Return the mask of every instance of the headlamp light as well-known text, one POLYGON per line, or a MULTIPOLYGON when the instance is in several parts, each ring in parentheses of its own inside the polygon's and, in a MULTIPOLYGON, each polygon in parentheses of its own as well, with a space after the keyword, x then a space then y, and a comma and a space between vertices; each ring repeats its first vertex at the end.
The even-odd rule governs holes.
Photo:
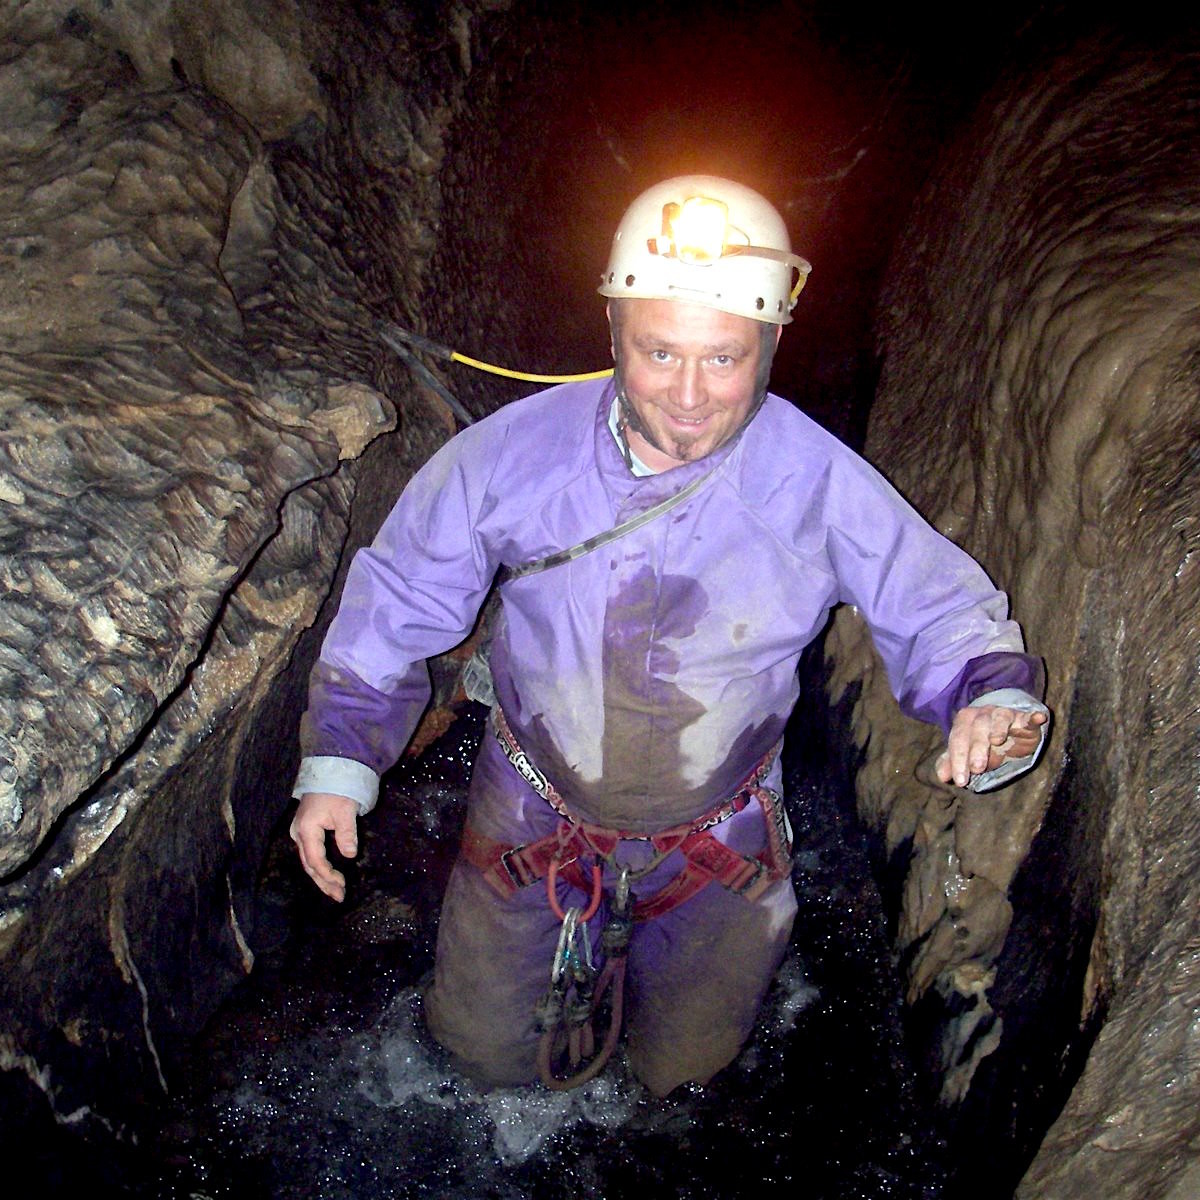
POLYGON ((702 196, 689 197, 682 204, 670 202, 663 206, 662 240, 652 239, 651 252, 677 258, 683 262, 696 265, 710 265, 726 253, 730 230, 727 205, 720 201, 702 196))
POLYGON ((812 266, 800 256, 768 247, 750 245, 749 236, 728 221, 728 205, 718 200, 702 196, 692 196, 680 203, 668 202, 662 208, 662 236, 647 239, 647 247, 650 253, 692 265, 709 266, 724 257, 746 255, 781 262, 795 270, 797 277, 789 298, 789 309, 795 302, 806 281, 812 266))
POLYGON ((790 314, 811 267, 792 251, 783 218, 764 197, 740 184, 714 176, 692 175, 668 179, 644 191, 629 205, 614 235, 608 261, 599 286, 600 294, 612 299, 659 299, 698 303, 752 319, 780 325, 790 322, 790 314))

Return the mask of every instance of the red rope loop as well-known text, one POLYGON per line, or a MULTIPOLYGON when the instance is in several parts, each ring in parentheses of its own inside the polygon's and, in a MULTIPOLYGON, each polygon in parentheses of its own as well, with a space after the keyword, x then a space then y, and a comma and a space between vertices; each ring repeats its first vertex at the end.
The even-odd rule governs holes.
MULTIPOLYGON (((591 919, 598 909, 602 892, 602 867, 598 864, 592 864, 592 891, 588 909, 577 918, 581 923, 591 919)), ((547 892, 550 905, 556 917, 560 920, 565 920, 565 914, 557 898, 555 886, 559 869, 561 864, 557 858, 551 861, 547 878, 547 892)))

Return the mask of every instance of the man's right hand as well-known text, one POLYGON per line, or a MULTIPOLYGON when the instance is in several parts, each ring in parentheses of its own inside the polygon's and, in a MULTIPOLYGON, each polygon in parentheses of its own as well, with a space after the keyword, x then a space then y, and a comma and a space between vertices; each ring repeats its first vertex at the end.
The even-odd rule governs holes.
POLYGON ((346 887, 345 875, 333 868, 326 854, 325 843, 327 832, 332 832, 339 852, 347 858, 355 858, 357 851, 357 805, 348 797, 327 793, 304 793, 289 831, 298 848, 303 868, 324 894, 339 902, 344 899, 346 887))

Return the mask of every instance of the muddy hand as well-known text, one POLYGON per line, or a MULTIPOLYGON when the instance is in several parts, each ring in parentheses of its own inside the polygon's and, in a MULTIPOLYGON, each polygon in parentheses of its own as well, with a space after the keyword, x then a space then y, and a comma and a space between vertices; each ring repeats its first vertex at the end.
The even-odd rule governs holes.
POLYGON ((964 707, 956 714, 948 739, 947 748, 938 759, 936 770, 938 778, 945 783, 952 782, 961 787, 967 786, 971 776, 995 769, 1007 760, 1027 757, 1036 751, 1041 737, 1040 728, 1048 719, 1044 712, 1024 712, 1001 706, 964 707))
POLYGON ((346 858, 354 858, 357 852, 357 804, 347 797, 328 793, 304 793, 289 831, 298 848, 303 868, 324 894, 339 902, 344 899, 346 887, 345 876, 333 867, 327 856, 325 846, 327 832, 332 832, 339 852, 346 858))

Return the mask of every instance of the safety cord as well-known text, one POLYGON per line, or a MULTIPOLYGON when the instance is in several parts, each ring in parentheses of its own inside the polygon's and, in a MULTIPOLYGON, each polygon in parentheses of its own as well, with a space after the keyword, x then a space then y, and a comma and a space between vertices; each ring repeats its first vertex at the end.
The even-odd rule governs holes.
POLYGON ((478 370, 505 377, 528 382, 545 383, 586 381, 610 377, 614 373, 612 368, 589 372, 569 374, 546 374, 523 372, 490 364, 473 358, 456 351, 450 350, 450 360, 470 366, 478 370))
POLYGON ((409 346, 399 335, 403 332, 396 327, 384 323, 379 330, 380 339, 406 363, 417 379, 442 399, 463 426, 474 424, 474 418, 458 399, 411 350, 409 346))
POLYGON ((457 362, 487 373, 528 382, 545 383, 577 382, 605 378, 613 374, 612 368, 591 372, 567 374, 548 374, 524 372, 491 364, 461 353, 423 336, 404 329, 390 322, 380 322, 379 334, 388 345, 395 349, 394 341, 398 341, 443 361, 457 362))

